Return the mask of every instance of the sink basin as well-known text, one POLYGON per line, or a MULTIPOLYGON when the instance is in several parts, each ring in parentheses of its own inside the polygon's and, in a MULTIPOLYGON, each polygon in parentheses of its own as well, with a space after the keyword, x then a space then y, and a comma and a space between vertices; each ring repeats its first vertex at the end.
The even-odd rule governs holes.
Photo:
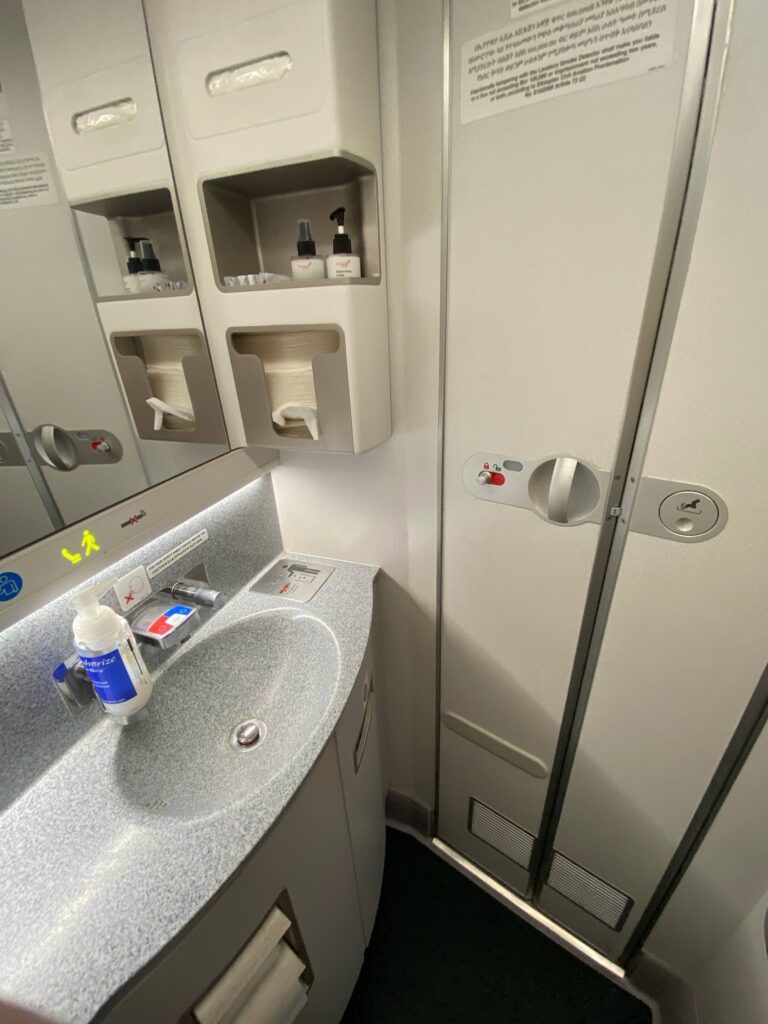
POLYGON ((192 645, 159 676, 148 708, 149 718, 121 730, 113 764, 120 793, 136 807, 155 815, 178 818, 196 818, 211 815, 245 799, 281 771, 311 735, 333 696, 339 677, 339 649, 333 633, 323 622, 301 611, 279 610, 255 614, 221 629, 192 645), (255 719, 267 725, 259 742, 251 747, 239 747, 230 739, 237 725, 255 719))

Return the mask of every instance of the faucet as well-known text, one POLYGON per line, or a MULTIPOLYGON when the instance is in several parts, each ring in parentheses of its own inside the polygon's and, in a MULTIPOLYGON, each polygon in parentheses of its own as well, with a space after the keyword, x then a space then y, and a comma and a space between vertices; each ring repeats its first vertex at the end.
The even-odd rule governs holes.
MULTIPOLYGON (((222 593, 210 587, 205 566, 200 564, 189 571, 189 575, 162 589, 142 603, 128 618, 133 634, 140 645, 167 650, 185 642, 200 624, 198 607, 215 608, 222 593), (193 609, 180 605, 180 600, 193 605, 193 609)), ((54 668, 53 677, 59 694, 72 715, 78 715, 97 698, 79 655, 74 654, 54 668)))

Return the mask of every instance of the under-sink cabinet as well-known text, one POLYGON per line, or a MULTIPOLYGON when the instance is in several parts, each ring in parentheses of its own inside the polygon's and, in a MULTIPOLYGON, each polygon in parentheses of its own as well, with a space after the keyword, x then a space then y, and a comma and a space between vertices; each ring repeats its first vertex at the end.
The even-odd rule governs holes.
MULTIPOLYGON (((153 1024, 204 1024, 213 1018, 195 1013, 205 996, 227 972, 277 907, 291 925, 281 941, 291 947, 287 955, 300 962, 298 984, 306 994, 306 1003, 296 1016, 264 1018, 271 1020, 299 1020, 304 1024, 338 1024, 356 981, 376 914, 384 862, 384 821, 382 781, 370 654, 366 655, 352 691, 331 738, 279 819, 245 862, 208 905, 168 947, 94 1018, 98 1021, 126 1024, 152 1020, 153 1024)), ((240 1019, 226 1014, 221 1020, 240 1019)))

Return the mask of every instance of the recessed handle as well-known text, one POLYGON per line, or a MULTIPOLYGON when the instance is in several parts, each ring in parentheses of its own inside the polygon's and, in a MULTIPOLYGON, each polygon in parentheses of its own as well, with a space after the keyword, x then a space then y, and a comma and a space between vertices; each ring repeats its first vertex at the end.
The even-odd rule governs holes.
POLYGON ((33 442, 36 453, 40 459, 47 467, 62 471, 70 471, 76 468, 79 463, 77 448, 69 433, 62 428, 54 424, 43 424, 36 429, 33 434, 33 442))
POLYGON ((293 61, 288 51, 279 51, 239 64, 211 72, 206 79, 206 89, 209 95, 214 98, 280 80, 293 69, 293 61))
POLYGON ((551 457, 538 464, 531 474, 528 483, 528 494, 532 506, 541 516, 554 525, 570 526, 586 521, 591 517, 599 505, 601 494, 600 482, 596 472, 589 465, 575 457, 564 455, 551 457))
POLYGON ((99 107, 80 112, 74 115, 72 119, 72 128, 77 135, 86 135, 126 123, 136 118, 138 114, 138 106, 135 100, 129 97, 125 97, 105 104, 99 107))
POLYGON ((547 503, 547 516, 553 522, 564 524, 568 522, 568 505, 578 464, 578 460, 572 457, 558 457, 555 461, 549 487, 547 503))
POLYGON ((373 709, 373 695, 372 686, 369 686, 364 708, 364 713, 363 720, 353 754, 353 760, 355 775, 359 772, 367 744, 370 731, 373 709))

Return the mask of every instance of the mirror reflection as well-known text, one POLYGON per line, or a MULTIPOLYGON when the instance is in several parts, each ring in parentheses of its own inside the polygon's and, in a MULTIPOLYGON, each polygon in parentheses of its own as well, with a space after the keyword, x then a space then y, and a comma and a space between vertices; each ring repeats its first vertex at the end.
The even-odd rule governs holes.
POLYGON ((0 555, 4 555, 229 450, 176 198, 140 0, 109 4, 78 0, 76 18, 71 3, 52 4, 47 0, 0 0, 3 27, 0 37, 0 359, 0 555))

